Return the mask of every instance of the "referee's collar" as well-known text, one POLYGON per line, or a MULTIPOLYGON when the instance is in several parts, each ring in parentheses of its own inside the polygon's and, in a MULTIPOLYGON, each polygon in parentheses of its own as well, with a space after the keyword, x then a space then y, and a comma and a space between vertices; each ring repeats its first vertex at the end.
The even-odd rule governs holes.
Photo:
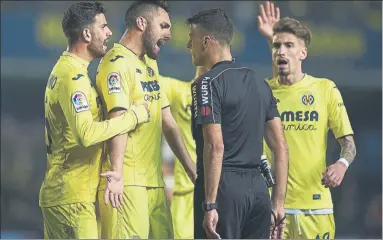
POLYGON ((219 65, 224 64, 230 64, 235 63, 235 58, 231 58, 233 59, 231 61, 227 60, 222 61, 218 62, 214 65, 213 66, 211 69, 213 69, 219 65))

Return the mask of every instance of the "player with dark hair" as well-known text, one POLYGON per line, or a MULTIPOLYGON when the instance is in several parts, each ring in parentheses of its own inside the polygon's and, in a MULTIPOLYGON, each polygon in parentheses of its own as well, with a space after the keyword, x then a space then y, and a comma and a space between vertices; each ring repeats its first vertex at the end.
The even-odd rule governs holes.
POLYGON ((170 210, 166 198, 162 173, 161 146, 161 137, 163 133, 170 147, 179 159, 192 182, 196 179, 195 166, 186 148, 180 131, 170 111, 167 95, 162 91, 157 63, 155 60, 159 54, 161 45, 171 39, 170 29, 171 25, 165 1, 143 1, 133 3, 126 12, 126 30, 121 38, 105 56, 100 63, 96 80, 96 84, 104 103, 105 110, 111 119, 130 109, 134 101, 148 103, 151 114, 151 121, 139 127, 131 133, 117 136, 109 141, 109 161, 105 161, 102 167, 103 175, 108 181, 101 181, 99 188, 98 201, 100 206, 101 232, 101 238, 144 238, 168 239, 173 237, 173 231, 170 210), (112 205, 103 203, 108 203, 110 200, 112 205))
POLYGON ((190 39, 188 43, 194 65, 206 67, 209 71, 192 83, 192 131, 196 144, 198 177, 196 181, 194 195, 194 220, 195 238, 259 238, 268 239, 270 235, 271 207, 278 215, 283 217, 284 211, 283 207, 287 179, 288 163, 288 149, 285 141, 281 122, 274 97, 266 82, 257 77, 254 71, 238 64, 233 60, 230 49, 230 44, 233 34, 233 23, 226 13, 220 9, 210 9, 196 14, 187 20, 190 27, 190 39), (264 135, 275 156, 276 185, 272 197, 272 207, 266 184, 259 170, 263 146, 263 139, 264 135))
POLYGON ((46 88, 45 97, 45 132, 47 148, 47 171, 40 190, 39 203, 42 210, 44 221, 44 237, 57 239, 78 238, 94 239, 98 237, 95 207, 97 188, 100 178, 100 166, 103 153, 103 146, 102 142, 121 133, 125 133, 135 128, 138 124, 148 122, 149 116, 145 106, 134 106, 127 112, 112 120, 103 121, 100 99, 88 76, 87 67, 92 60, 105 54, 107 41, 112 34, 107 25, 102 4, 97 2, 75 2, 65 11, 62 26, 64 33, 68 40, 68 49, 63 53, 51 72, 46 88))
MULTIPOLYGON (((341 94, 334 82, 326 78, 314 77, 302 71, 302 63, 308 56, 307 50, 312 38, 309 28, 295 19, 287 17, 280 19, 279 8, 275 8, 273 3, 266 2, 264 7, 261 3, 258 19, 259 32, 266 37, 272 50, 273 72, 273 78, 267 81, 278 101, 278 107, 280 111, 284 130, 290 151, 290 160, 287 190, 285 203, 286 219, 286 230, 283 238, 302 239, 335 239, 335 225, 333 213, 333 205, 329 187, 338 187, 341 183, 348 167, 354 160, 356 153, 356 149, 353 136, 353 132, 341 94), (330 128, 341 145, 340 159, 326 168, 326 155, 328 132, 330 128)), ((272 161, 272 155, 266 147, 267 158, 272 161)))

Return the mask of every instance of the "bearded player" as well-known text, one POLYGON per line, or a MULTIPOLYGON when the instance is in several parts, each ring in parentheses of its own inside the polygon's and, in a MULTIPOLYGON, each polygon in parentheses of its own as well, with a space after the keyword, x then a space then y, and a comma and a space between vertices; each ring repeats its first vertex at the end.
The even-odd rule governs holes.
POLYGON ((138 107, 134 106, 127 112, 111 120, 102 122, 102 112, 100 99, 88 76, 87 66, 95 58, 102 57, 106 51, 106 43, 112 33, 108 28, 103 5, 97 2, 75 2, 65 11, 62 23, 63 31, 68 40, 68 48, 60 57, 52 71, 47 84, 45 94, 45 132, 47 148, 47 171, 40 190, 39 203, 42 210, 44 225, 44 238, 63 239, 94 239, 98 237, 95 207, 95 203, 100 176, 100 165, 103 154, 103 146, 102 142, 115 136, 133 129, 139 124, 148 120, 148 114, 144 106, 138 107))
POLYGON ((99 66, 96 82, 97 87, 102 97, 106 111, 111 119, 128 110, 134 102, 147 103, 150 109, 151 121, 139 127, 130 133, 114 137, 108 144, 109 161, 105 161, 102 167, 103 175, 108 181, 101 181, 98 194, 98 200, 100 208, 101 232, 101 238, 143 238, 168 239, 173 237, 173 231, 170 210, 166 198, 162 173, 161 146, 161 137, 163 133, 171 149, 180 160, 187 174, 193 183, 196 177, 195 165, 187 151, 180 131, 170 111, 170 105, 159 81, 160 77, 156 60, 159 54, 161 45, 171 39, 171 24, 167 10, 168 8, 166 1, 143 1, 133 3, 127 11, 125 16, 126 30, 123 36, 105 56, 99 66))

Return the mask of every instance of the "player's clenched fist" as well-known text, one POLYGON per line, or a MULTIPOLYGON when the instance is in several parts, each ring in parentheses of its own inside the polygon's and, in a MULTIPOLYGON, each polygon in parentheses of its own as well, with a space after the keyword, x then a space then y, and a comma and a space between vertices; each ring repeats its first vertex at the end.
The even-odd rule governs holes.
POLYGON ((322 181, 321 179, 322 185, 324 185, 326 188, 331 187, 338 187, 341 183, 344 177, 345 173, 347 169, 347 166, 340 162, 337 162, 327 167, 323 174, 322 181))

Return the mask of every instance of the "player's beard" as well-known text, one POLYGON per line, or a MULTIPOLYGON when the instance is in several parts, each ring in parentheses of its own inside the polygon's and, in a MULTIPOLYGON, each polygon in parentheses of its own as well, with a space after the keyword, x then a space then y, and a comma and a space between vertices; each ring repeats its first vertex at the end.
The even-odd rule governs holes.
POLYGON ((104 50, 104 46, 106 43, 106 41, 102 41, 101 39, 95 39, 89 44, 88 49, 89 51, 95 59, 96 58, 103 57, 105 55, 106 51, 104 50))
POLYGON ((155 52, 154 48, 158 41, 157 41, 153 35, 153 32, 151 27, 149 24, 149 26, 144 32, 142 37, 143 39, 143 45, 146 53, 148 57, 154 60, 156 60, 158 56, 159 55, 155 52))
POLYGON ((279 69, 278 72, 279 77, 280 76, 287 77, 290 73, 289 69, 279 69))

